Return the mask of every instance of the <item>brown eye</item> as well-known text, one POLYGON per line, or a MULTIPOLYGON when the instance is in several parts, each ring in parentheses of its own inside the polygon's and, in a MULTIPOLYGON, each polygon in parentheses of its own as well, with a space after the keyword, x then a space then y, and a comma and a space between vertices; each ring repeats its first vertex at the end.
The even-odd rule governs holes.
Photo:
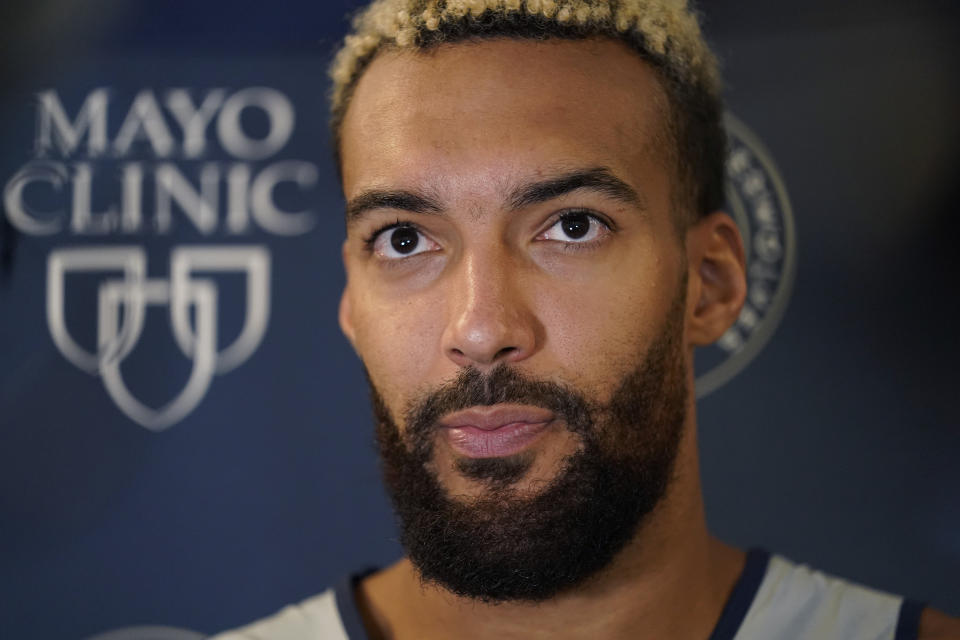
POLYGON ((408 255, 414 251, 419 243, 419 236, 416 230, 411 227, 400 227, 389 232, 391 245, 396 252, 403 255, 408 255))
POLYGON ((402 223, 380 231, 372 242, 373 252, 382 259, 397 260, 426 252, 440 249, 439 245, 426 235, 415 225, 402 223))
POLYGON ((537 238, 541 240, 549 240, 567 243, 586 243, 597 239, 610 231, 609 227, 596 216, 584 211, 569 211, 561 215, 559 219, 545 232, 537 238))
POLYGON ((571 239, 577 240, 582 238, 587 235, 590 230, 591 219, 586 213, 577 213, 564 216, 560 221, 562 231, 571 239))

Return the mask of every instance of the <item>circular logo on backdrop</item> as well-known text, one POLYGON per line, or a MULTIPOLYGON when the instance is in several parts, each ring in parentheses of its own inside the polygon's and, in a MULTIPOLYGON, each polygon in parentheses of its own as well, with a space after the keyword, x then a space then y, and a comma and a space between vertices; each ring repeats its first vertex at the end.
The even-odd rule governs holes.
POLYGON ((726 190, 728 211, 735 219, 743 238, 747 262, 747 292, 745 304, 736 322, 715 344, 698 351, 696 389, 698 398, 711 393, 742 371, 765 346, 775 331, 788 304, 796 268, 796 239, 792 210, 784 182, 770 154, 754 133, 737 118, 727 113, 725 120, 729 143, 726 190))
POLYGON ((161 626, 138 626, 119 629, 103 633, 87 638, 87 640, 203 640, 207 635, 187 630, 161 626))

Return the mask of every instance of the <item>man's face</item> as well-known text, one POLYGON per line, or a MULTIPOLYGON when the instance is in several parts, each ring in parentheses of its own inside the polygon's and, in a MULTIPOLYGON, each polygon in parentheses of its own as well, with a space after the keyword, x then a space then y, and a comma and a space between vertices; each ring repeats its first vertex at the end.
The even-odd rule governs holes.
MULTIPOLYGON (((394 473, 394 481, 433 482, 449 506, 466 519, 500 503, 524 509, 560 485, 577 486, 575 473, 583 461, 657 468, 663 482, 669 475, 683 421, 688 367, 683 341, 685 262, 671 201, 671 169, 664 123, 667 100, 652 70, 625 48, 613 42, 537 42, 505 40, 447 46, 426 54, 381 53, 361 78, 343 123, 341 151, 349 220, 344 255, 348 278, 340 320, 366 367, 378 406, 382 447, 393 430, 398 448, 385 454, 387 466, 412 466, 426 471, 424 478, 394 473)), ((656 484, 639 469, 635 479, 656 484)), ((649 513, 654 504, 629 507, 649 513)), ((659 500, 662 486, 645 501, 659 500)))

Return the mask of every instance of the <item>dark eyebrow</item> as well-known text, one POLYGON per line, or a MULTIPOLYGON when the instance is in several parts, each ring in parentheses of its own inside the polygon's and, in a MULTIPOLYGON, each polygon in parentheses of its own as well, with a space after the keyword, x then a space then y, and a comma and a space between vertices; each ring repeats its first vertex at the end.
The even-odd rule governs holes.
POLYGON ((509 198, 510 207, 515 210, 554 199, 571 192, 581 189, 590 189, 626 204, 637 206, 641 210, 645 209, 645 201, 637 191, 604 167, 598 167, 585 170, 577 170, 544 180, 521 186, 511 192, 509 198))
POLYGON ((348 202, 346 208, 346 219, 348 224, 358 219, 371 210, 387 208, 419 213, 439 213, 443 209, 436 201, 426 196, 403 190, 367 190, 348 202))
MULTIPOLYGON (((509 209, 515 210, 551 200, 580 189, 589 189, 625 203, 646 210, 645 200, 637 191, 604 167, 582 170, 576 170, 543 180, 522 185, 512 190, 508 198, 509 209)), ((416 213, 440 214, 445 209, 433 198, 407 190, 386 190, 372 189, 362 192, 348 202, 346 208, 346 219, 348 226, 370 211, 378 209, 394 209, 416 213)))

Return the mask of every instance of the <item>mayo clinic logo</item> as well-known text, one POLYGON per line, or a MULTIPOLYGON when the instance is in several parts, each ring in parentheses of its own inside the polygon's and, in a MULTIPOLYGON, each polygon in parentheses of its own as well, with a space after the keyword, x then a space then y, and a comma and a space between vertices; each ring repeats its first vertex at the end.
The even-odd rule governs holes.
POLYGON ((256 350, 266 330, 269 317, 269 254, 264 247, 240 247, 192 246, 175 248, 171 255, 169 279, 146 278, 147 262, 144 250, 139 247, 106 247, 55 249, 49 256, 47 274, 47 321, 53 340, 65 357, 80 369, 102 377, 105 388, 118 407, 131 419, 151 430, 161 430, 178 422, 193 410, 203 398, 215 373, 224 373, 240 365, 256 350), (193 366, 186 386, 178 396, 159 410, 151 409, 139 401, 124 382, 120 365, 139 340, 143 330, 146 305, 167 305, 176 342, 184 356, 192 360, 193 366), (64 319, 64 283, 66 273, 79 271, 118 272, 122 277, 104 279, 99 289, 97 351, 92 353, 80 346, 71 336, 64 319), (218 305, 216 282, 210 279, 193 277, 193 272, 200 271, 237 271, 245 274, 247 306, 243 329, 233 343, 221 351, 217 350, 218 305), (191 327, 190 309, 195 313, 196 331, 191 327), (125 313, 122 327, 118 321, 121 310, 125 313))
POLYGON ((15 229, 32 237, 70 237, 72 242, 49 250, 46 277, 46 318, 51 338, 65 359, 79 369, 102 379, 104 390, 123 414, 149 430, 160 431, 181 421, 202 402, 215 376, 238 368, 257 350, 268 328, 271 303, 271 254, 266 245, 238 242, 255 233, 289 237, 308 233, 316 222, 316 213, 303 205, 318 182, 319 170, 313 162, 277 157, 295 131, 295 107, 283 93, 272 88, 252 87, 230 92, 222 88, 198 91, 176 88, 161 92, 143 88, 128 102, 118 105, 117 92, 102 87, 89 92, 72 115, 55 89, 38 93, 33 159, 7 181, 3 195, 4 214, 15 229), (160 407, 148 406, 124 378, 121 366, 142 338, 148 307, 165 307, 177 348, 191 364, 188 380, 175 396, 160 407), (100 282, 96 295, 80 304, 97 310, 94 345, 85 347, 69 327, 66 289, 71 275, 90 274, 100 282), (227 340, 218 335, 221 303, 216 275, 242 276, 246 300, 239 335, 227 340), (148 264, 148 251, 179 230, 200 237, 199 242, 171 246, 165 264, 148 264), (111 129, 110 112, 120 106, 123 118, 111 129), (227 161, 211 161, 211 146, 227 161), (231 241, 213 244, 214 237, 231 241))
POLYGON ((696 388, 698 397, 705 396, 723 385, 743 370, 768 343, 784 314, 791 294, 796 268, 796 241, 792 209, 784 182, 770 154, 754 133, 743 123, 728 113, 725 122, 729 142, 726 191, 728 210, 736 221, 743 237, 747 261, 747 294, 744 306, 736 322, 715 345, 698 351, 696 388))

